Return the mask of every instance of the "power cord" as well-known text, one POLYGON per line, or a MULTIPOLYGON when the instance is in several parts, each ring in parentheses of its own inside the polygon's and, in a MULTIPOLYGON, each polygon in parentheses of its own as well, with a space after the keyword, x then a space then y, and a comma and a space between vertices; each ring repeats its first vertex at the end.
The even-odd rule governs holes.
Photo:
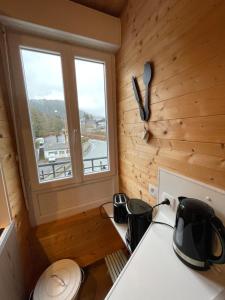
MULTIPOLYGON (((104 205, 111 203, 109 204, 113 204, 113 202, 106 202, 102 204, 99 208, 100 214, 103 219, 112 219, 115 217, 106 216, 103 214, 102 210, 104 207, 104 205)), ((163 205, 170 205, 170 203, 169 199, 165 199, 165 200, 158 204, 152 207, 152 209, 153 209, 158 206, 163 205)), ((150 223, 157 224, 165 225, 173 229, 175 228, 171 225, 163 222, 153 221, 150 223)))
POLYGON ((158 206, 163 205, 170 205, 170 203, 169 199, 165 199, 164 201, 160 202, 160 203, 155 205, 152 207, 153 209, 158 206))
MULTIPOLYGON (((165 199, 164 201, 160 202, 160 203, 155 205, 154 207, 153 205, 153 209, 161 205, 170 205, 170 203, 169 199, 165 199)), ((152 221, 153 224, 158 224, 165 225, 173 229, 175 228, 171 225, 167 223, 156 221, 152 221)))
POLYGON ((113 204, 113 202, 106 202, 104 203, 99 207, 99 211, 102 218, 105 219, 113 219, 113 217, 107 216, 104 215, 102 211, 102 208, 104 208, 104 205, 111 203, 109 204, 113 204))
POLYGON ((156 221, 152 221, 152 224, 158 224, 165 225, 173 229, 175 228, 171 225, 167 223, 156 221))

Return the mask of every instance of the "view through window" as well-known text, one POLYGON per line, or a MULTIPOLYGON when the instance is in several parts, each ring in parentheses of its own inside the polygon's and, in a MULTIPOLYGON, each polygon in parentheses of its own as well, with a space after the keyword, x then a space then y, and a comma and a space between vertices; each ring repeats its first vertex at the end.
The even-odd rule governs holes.
POLYGON ((34 148, 38 172, 39 182, 43 182, 72 176, 72 172, 70 152, 67 123, 67 118, 65 106, 64 91, 62 73, 61 59, 60 55, 42 52, 21 48, 20 51, 22 60, 24 77, 25 81, 28 105, 32 130, 34 148))
MULTIPOLYGON (((72 168, 67 121, 64 92, 61 57, 59 54, 43 52, 38 50, 28 49, 21 47, 20 52, 22 61, 23 69, 29 113, 33 139, 33 146, 35 154, 38 173, 39 183, 43 182, 72 177, 72 168)), ((105 79, 105 64, 101 62, 97 62, 78 58, 74 59, 75 66, 78 101, 83 162, 83 175, 106 172, 110 170, 109 164, 108 145, 106 102, 105 79)))
POLYGON ((78 100, 80 121, 80 125, 82 146, 83 164, 84 174, 96 173, 109 171, 108 141, 107 130, 106 100, 105 89, 105 67, 104 63, 95 62, 78 58, 75 58, 76 81, 77 85, 78 100))

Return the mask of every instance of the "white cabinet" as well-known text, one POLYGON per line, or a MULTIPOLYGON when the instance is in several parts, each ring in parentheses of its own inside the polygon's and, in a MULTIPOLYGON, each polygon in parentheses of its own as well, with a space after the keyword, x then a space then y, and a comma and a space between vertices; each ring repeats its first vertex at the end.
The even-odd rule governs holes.
POLYGON ((17 241, 15 227, 14 223, 12 223, 6 227, 2 234, 0 238, 0 299, 9 300, 21 300, 25 299, 24 290, 24 285, 20 258, 17 241))

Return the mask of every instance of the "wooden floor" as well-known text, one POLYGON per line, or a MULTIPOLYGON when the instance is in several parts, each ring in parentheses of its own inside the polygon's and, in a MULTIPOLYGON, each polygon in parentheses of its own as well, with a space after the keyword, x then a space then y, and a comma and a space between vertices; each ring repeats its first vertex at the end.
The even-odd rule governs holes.
POLYGON ((99 261, 85 268, 85 280, 80 289, 78 300, 103 300, 112 286, 112 281, 107 269, 104 259, 99 261))

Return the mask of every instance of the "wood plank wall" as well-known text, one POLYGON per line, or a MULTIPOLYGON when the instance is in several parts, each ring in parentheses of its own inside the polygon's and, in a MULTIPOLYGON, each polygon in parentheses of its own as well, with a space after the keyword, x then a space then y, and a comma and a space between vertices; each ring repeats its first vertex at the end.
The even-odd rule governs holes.
POLYGON ((122 15, 122 46, 116 58, 117 70, 117 92, 120 182, 121 191, 127 192, 132 197, 141 197, 149 202, 154 201, 149 197, 147 189, 149 182, 157 185, 157 168, 161 166, 212 185, 225 189, 225 0, 129 0, 127 5, 122 15), (151 130, 152 138, 148 145, 142 139, 144 125, 140 119, 136 103, 134 99, 131 82, 131 75, 137 76, 142 95, 144 96, 143 73, 143 66, 146 61, 152 61, 154 65, 154 77, 151 88, 152 116, 149 122, 145 126, 151 130))
POLYGON ((5 81, 3 77, 3 70, 2 61, 0 58, 0 158, 2 165, 4 173, 7 192, 10 207, 11 211, 12 217, 15 223, 17 235, 21 256, 25 278, 25 289, 28 291, 32 283, 33 271, 31 254, 29 249, 30 225, 28 220, 28 216, 26 208, 22 191, 20 178, 18 170, 18 166, 16 156, 16 152, 15 148, 14 137, 10 125, 12 122, 8 113, 7 98, 8 100, 5 85, 5 81))
POLYGON ((39 257, 38 264, 35 264, 35 273, 38 277, 42 271, 51 263, 57 260, 65 258, 73 259, 82 267, 89 265, 105 257, 106 255, 124 247, 124 244, 109 219, 103 219, 100 214, 98 209, 94 209, 87 211, 68 218, 41 225, 33 229, 32 238, 33 236, 32 251, 35 257, 39 257))

